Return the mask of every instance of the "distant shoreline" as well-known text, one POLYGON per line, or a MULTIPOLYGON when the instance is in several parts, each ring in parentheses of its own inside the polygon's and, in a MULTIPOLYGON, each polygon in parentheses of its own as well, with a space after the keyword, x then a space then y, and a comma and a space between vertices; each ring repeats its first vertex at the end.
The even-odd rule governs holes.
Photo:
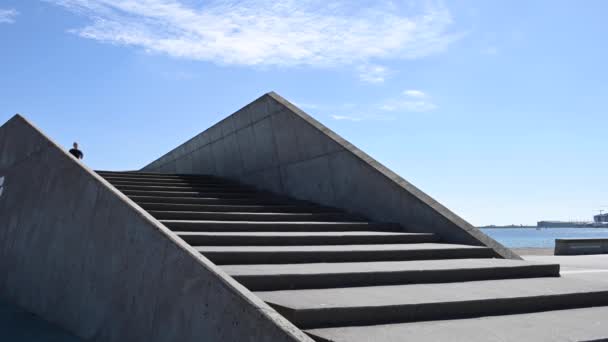
POLYGON ((520 228, 538 228, 535 226, 514 226, 508 225, 510 226, 486 226, 476 227, 479 229, 496 228, 503 229, 520 228))

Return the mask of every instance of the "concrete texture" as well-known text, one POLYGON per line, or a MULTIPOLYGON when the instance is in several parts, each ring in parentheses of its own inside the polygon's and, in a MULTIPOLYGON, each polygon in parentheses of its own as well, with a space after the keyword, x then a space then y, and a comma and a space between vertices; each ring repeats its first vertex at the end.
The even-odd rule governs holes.
POLYGON ((164 203, 140 202, 139 205, 143 208, 150 211, 155 210, 191 211, 203 211, 226 212, 291 212, 295 213, 300 212, 315 212, 334 211, 332 210, 328 210, 315 206, 297 205, 234 205, 192 204, 178 204, 164 203))
POLYGON ((320 342, 371 342, 375 341, 392 342, 412 341, 461 342, 479 341, 496 342, 517 342, 524 341, 547 342, 600 341, 608 341, 608 306, 582 309, 550 311, 546 312, 467 319, 381 325, 358 327, 346 327, 311 330, 307 331, 320 342))
POLYGON ((10 303, 0 300, 0 341, 21 342, 83 342, 85 341, 69 333, 57 326, 52 324, 33 314, 25 311, 18 307, 10 303))
POLYGON ((568 239, 555 239, 555 255, 570 255, 593 254, 608 254, 608 239, 596 238, 587 238, 581 239, 572 238, 568 239))
POLYGON ((210 197, 173 197, 151 196, 138 196, 130 195, 129 198, 136 203, 141 203, 145 202, 149 203, 184 204, 202 204, 225 205, 233 205, 242 204, 246 205, 253 204, 259 205, 286 204, 285 201, 279 200, 275 198, 232 198, 210 197))
POLYGON ((291 290, 260 292, 254 292, 260 297, 272 305, 286 317, 303 329, 338 326, 366 325, 486 316, 500 314, 513 314, 594 306, 608 306, 608 287, 606 283, 570 278, 545 277, 541 278, 492 280, 450 283, 380 286, 331 289, 291 290))
POLYGON ((376 244, 354 245, 326 245, 304 246, 199 246, 194 248, 218 265, 237 264, 259 264, 268 263, 275 264, 298 263, 376 261, 462 258, 488 258, 493 256, 492 250, 486 247, 464 245, 433 243, 419 243, 415 244, 376 244))
POLYGON ((372 262, 329 263, 283 264, 226 265, 222 268, 229 274, 252 291, 268 291, 298 289, 333 288, 387 285, 402 284, 435 283, 497 279, 524 278, 550 276, 559 276, 559 264, 537 264, 518 260, 498 259, 464 259, 448 260, 435 260, 372 262))
POLYGON ((265 190, 347 210, 353 213, 361 214, 371 219, 398 223, 408 231, 428 232, 437 233, 445 242, 486 246, 493 249, 497 255, 507 258, 520 259, 517 255, 490 238, 421 191, 275 93, 270 92, 141 169, 146 172, 207 174, 230 178, 265 190))
POLYGON ((519 255, 524 259, 526 259, 526 256, 531 255, 554 255, 554 251, 553 248, 542 248, 533 247, 529 248, 517 248, 511 249, 519 255))
MULTIPOLYGON (((482 316, 518 314, 551 310, 608 305, 608 281, 598 281, 587 273, 575 276, 568 274, 563 281, 559 278, 559 264, 539 264, 515 260, 492 258, 496 255, 491 248, 448 243, 425 243, 418 241, 397 241, 403 237, 436 236, 405 233, 394 224, 358 222, 254 221, 226 221, 235 217, 222 216, 216 221, 187 220, 183 218, 202 211, 185 210, 172 212, 176 219, 162 221, 209 259, 218 264, 236 280, 272 304, 282 314, 301 328, 311 328, 366 325, 361 335, 375 341, 384 336, 375 329, 374 324, 390 324, 398 328, 402 322, 416 321, 422 324, 427 320, 449 320, 482 316), (362 239, 362 243, 345 243, 354 238, 362 239), (408 260, 390 263, 373 260, 408 260), (370 241, 377 238, 388 239, 380 243, 370 241), (339 244, 329 243, 331 239, 341 239, 339 244), (379 336, 367 335, 365 328, 379 336), (177 226, 192 228, 183 232, 177 226)), ((181 180, 190 185, 207 177, 144 174, 121 174, 138 181, 151 178, 181 180)), ((191 206, 185 197, 169 205, 191 206)), ((339 214, 337 209, 317 206, 316 210, 339 214)), ((283 204, 291 200, 285 197, 277 198, 269 198, 283 204)), ((155 216, 165 215, 166 211, 150 210, 155 216)), ((104 173, 105 177, 116 179, 116 173, 104 173)), ((256 200, 249 205, 259 205, 260 197, 251 197, 256 200)), ((232 204, 225 203, 218 207, 223 211, 232 204)), ((264 215, 273 215, 272 211, 257 211, 264 215)), ((307 210, 315 206, 299 203, 307 210)), ((510 329, 520 329, 514 322, 510 329)), ((346 330, 344 335, 353 336, 346 330)))
POLYGON ((561 273, 564 277, 581 279, 608 284, 608 255, 587 255, 565 256, 548 256, 530 255, 524 257, 532 262, 549 263, 555 263, 560 265, 561 269, 561 273))
POLYGON ((529 255, 524 258, 534 262, 547 262, 560 264, 563 271, 600 271, 602 270, 608 272, 608 255, 591 255, 569 256, 555 256, 533 255, 529 255))
POLYGON ((301 221, 297 222, 283 221, 222 221, 210 220, 206 221, 200 220, 160 220, 164 225, 172 229, 186 231, 289 231, 365 231, 374 230, 395 231, 399 229, 399 225, 381 223, 359 222, 318 222, 314 221, 306 222, 301 221))
POLYGON ((0 296, 86 340, 101 341, 311 341, 308 337, 165 227, 99 176, 64 151, 22 117, 15 116, 0 128, 0 176, 4 177, 3 193, 0 199, 0 281, 0 296))
POLYGON ((376 262, 332 263, 290 264, 282 265, 271 264, 241 265, 228 265, 223 267, 224 271, 233 276, 274 275, 292 275, 296 274, 300 275, 321 274, 331 273, 336 274, 343 274, 385 272, 418 271, 417 272, 431 271, 464 270, 475 270, 487 268, 515 268, 525 266, 547 265, 517 260, 491 259, 443 259, 439 260, 399 261, 376 262))
POLYGON ((349 222, 358 221, 361 219, 345 213, 276 213, 268 212, 264 213, 222 212, 209 212, 165 211, 148 211, 151 215, 158 219, 163 220, 179 219, 184 220, 216 220, 239 221, 263 221, 270 222, 274 221, 283 222, 317 222, 331 221, 338 222, 349 222))
POLYGON ((438 239, 434 234, 426 233, 407 233, 385 232, 362 231, 326 232, 183 232, 175 231, 179 236, 187 242, 193 245, 278 245, 286 246, 305 245, 332 245, 365 244, 400 243, 411 243, 434 242, 438 239))

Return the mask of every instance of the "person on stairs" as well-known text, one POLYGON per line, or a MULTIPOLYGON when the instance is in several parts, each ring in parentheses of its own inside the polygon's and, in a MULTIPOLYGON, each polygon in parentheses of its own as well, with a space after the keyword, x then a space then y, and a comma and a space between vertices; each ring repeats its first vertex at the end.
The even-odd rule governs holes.
POLYGON ((75 158, 79 159, 83 159, 83 152, 78 149, 78 143, 76 142, 73 143, 73 148, 69 150, 69 153, 73 155, 75 158))

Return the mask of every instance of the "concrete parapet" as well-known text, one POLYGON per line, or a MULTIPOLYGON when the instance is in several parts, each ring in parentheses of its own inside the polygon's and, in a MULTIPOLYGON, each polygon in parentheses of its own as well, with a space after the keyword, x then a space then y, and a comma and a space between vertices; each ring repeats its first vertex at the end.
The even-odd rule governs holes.
POLYGON ((445 242, 488 246, 503 258, 521 259, 517 255, 489 237, 405 180, 275 93, 268 93, 144 167, 142 171, 207 174, 230 178, 269 191, 340 208, 355 213, 360 213, 374 220, 398 222, 411 232, 432 232, 438 234, 445 242))
POLYGON ((235 281, 103 179, 64 151, 18 114, 0 128, 0 176, 3 180, 0 209, 0 296, 86 340, 98 341, 313 341, 257 297, 235 281))
POLYGON ((571 239, 555 239, 555 246, 554 255, 574 255, 597 254, 608 254, 608 239, 604 238, 588 238, 578 239, 575 238, 571 239))

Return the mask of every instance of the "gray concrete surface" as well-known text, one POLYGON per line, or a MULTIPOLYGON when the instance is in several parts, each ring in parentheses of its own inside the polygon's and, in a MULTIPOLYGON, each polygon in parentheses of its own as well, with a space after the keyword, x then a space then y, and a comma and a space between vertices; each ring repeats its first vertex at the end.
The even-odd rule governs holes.
POLYGON ((333 213, 329 212, 321 213, 262 213, 236 212, 224 212, 220 213, 214 212, 160 211, 147 211, 158 219, 205 220, 249 221, 277 221, 281 222, 298 221, 302 221, 306 222, 315 221, 325 222, 329 221, 340 222, 340 221, 347 222, 358 221, 362 219, 355 216, 343 213, 333 213))
POLYGON ((362 222, 317 222, 313 221, 309 222, 299 221, 301 222, 271 221, 237 221, 197 220, 159 220, 166 226, 173 229, 187 231, 284 231, 328 231, 383 230, 394 231, 399 230, 399 226, 394 224, 362 222))
POLYGON ((174 232, 187 242, 193 245, 281 245, 285 246, 292 245, 336 245, 361 244, 405 243, 437 242, 436 235, 429 233, 407 233, 362 231, 328 232, 180 232, 174 232))
POLYGON ((141 207, 147 210, 193 210, 204 211, 227 212, 306 212, 323 212, 320 208, 312 205, 308 206, 304 205, 225 205, 203 204, 183 204, 161 203, 139 202, 141 207))
MULTIPOLYGON (((348 228, 356 227, 368 229, 374 225, 357 225, 332 222, 260 222, 226 221, 229 217, 223 216, 221 221, 188 221, 179 217, 173 222, 197 228, 210 228, 218 231, 185 232, 174 231, 187 239, 197 236, 203 238, 203 244, 196 248, 211 260, 220 264, 235 263, 242 270, 246 268, 243 264, 257 263, 252 268, 264 268, 263 273, 232 274, 237 281, 255 291, 277 291, 294 300, 303 299, 303 304, 296 308, 287 307, 278 302, 271 305, 299 326, 304 328, 398 323, 408 321, 442 320, 489 315, 502 315, 605 305, 608 300, 608 285, 596 282, 587 287, 583 278, 558 279, 558 265, 540 265, 516 260, 492 259, 493 251, 487 247, 446 244, 401 243, 352 245, 274 245, 270 238, 286 238, 296 242, 292 235, 303 237, 349 237, 336 231, 326 232, 317 229, 348 228), (375 264, 369 261, 379 258, 383 260, 397 258, 401 260, 469 257, 480 252, 481 260, 440 260, 431 265, 430 261, 375 264), (337 261, 319 268, 319 264, 289 265, 285 263, 313 261, 337 261), (306 298, 311 288, 320 289, 317 301, 310 301, 306 298), (553 277, 555 282, 547 283, 538 281, 539 277, 553 277), (360 265, 338 262, 342 259, 362 261, 360 265), (220 244, 207 240, 212 237, 226 239, 220 244), (250 241, 254 238, 263 243, 252 247, 250 241), (408 303, 408 297, 415 297, 423 301, 408 303), (339 306, 331 304, 341 295, 339 306), (355 306, 340 305, 347 302, 354 302, 355 306), (259 261, 274 265, 258 265, 259 261), (344 268, 351 272, 339 272, 344 268), (515 284, 506 279, 517 280, 515 284), (534 287, 534 292, 525 292, 534 287), (361 264, 362 270, 356 271, 361 264)), ((366 238, 367 230, 348 232, 354 236, 366 238)), ((382 232, 389 237, 408 235, 382 232)), ((165 215, 161 212, 150 211, 154 216, 165 215)), ((138 178, 138 173, 130 173, 130 178, 138 178)), ((189 177, 191 181, 198 181, 196 177, 189 177)), ((182 211, 185 216, 190 215, 188 211, 182 211)))
POLYGON ((471 258, 487 258, 493 255, 492 251, 488 247, 435 243, 419 243, 415 244, 377 244, 355 245, 329 245, 307 246, 198 246, 194 248, 218 265, 236 264, 291 263, 338 262, 407 260, 428 259, 471 258))
POLYGON ((526 259, 525 256, 530 255, 554 255, 554 250, 551 248, 544 248, 531 247, 527 248, 513 248, 512 250, 522 257, 524 259, 526 259))
POLYGON ((445 242, 490 246, 502 257, 519 259, 517 255, 487 236, 408 182, 391 171, 290 103, 274 93, 268 93, 225 119, 144 167, 142 171, 207 174, 231 178, 265 190, 344 209, 354 213, 359 213, 373 220, 398 222, 408 231, 437 233, 445 242))
POLYGON ((15 342, 85 342, 83 340, 31 313, 27 312, 13 304, 0 299, 0 341, 15 342))
POLYGON ((22 117, 17 115, 0 127, 0 176, 4 177, 3 192, 0 201, 0 296, 85 340, 101 341, 311 341, 308 337, 266 304, 214 265, 104 180, 59 147, 22 117))
POLYGON ((340 245, 298 246, 209 246, 200 246, 194 248, 200 251, 211 252, 218 251, 271 252, 275 253, 286 252, 310 252, 314 253, 325 252, 351 252, 362 253, 368 251, 412 250, 433 250, 439 253, 443 250, 486 250, 486 247, 464 245, 435 243, 420 243, 416 244, 376 244, 354 245, 348 245, 344 246, 340 245))
POLYGON ((434 260, 367 262, 337 263, 320 263, 292 264, 278 265, 274 264, 238 265, 229 265, 223 266, 223 270, 232 276, 259 275, 291 275, 296 274, 303 275, 332 273, 336 274, 343 273, 351 274, 356 273, 394 272, 405 271, 416 271, 421 272, 425 271, 474 270, 489 268, 493 269, 498 268, 515 268, 524 266, 547 265, 542 263, 534 263, 518 260, 492 259, 443 259, 439 260, 434 260))
POLYGON ((374 342, 378 341, 389 342, 417 341, 456 342, 484 341, 491 342, 517 342, 524 341, 547 342, 600 341, 608 341, 608 307, 594 307, 581 309, 552 311, 535 313, 464 319, 382 325, 355 327, 346 327, 311 330, 307 331, 321 342, 374 342))
POLYGON ((337 289, 286 290, 280 291, 260 291, 255 293, 300 327, 305 329, 338 326, 367 325, 402 322, 475 317, 502 314, 528 313, 542 311, 608 305, 608 283, 593 281, 577 278, 542 277, 544 278, 490 280, 466 282, 360 287, 337 289))
POLYGON ((335 288, 405 284, 456 282, 495 279, 526 278, 548 276, 559 276, 559 265, 553 264, 542 264, 506 259, 465 259, 447 260, 434 260, 373 262, 348 262, 326 263, 282 264, 226 265, 222 268, 229 274, 252 291, 272 291, 279 290, 335 288))
POLYGON ((608 239, 602 238, 570 238, 566 239, 555 239, 555 255, 573 255, 596 254, 608 254, 608 239))
POLYGON ((545 278, 492 280, 461 283, 422 284, 361 287, 342 289, 332 289, 293 290, 265 292, 255 292, 262 298, 269 302, 297 310, 304 309, 314 309, 376 307, 396 305, 416 305, 430 303, 457 302, 538 296, 573 293, 608 292, 608 288, 603 284, 598 284, 571 278, 543 277, 545 278))
POLYGON ((526 255, 525 259, 530 261, 539 262, 546 262, 557 263, 561 265, 563 271, 589 271, 593 270, 602 271, 608 271, 608 255, 592 255, 570 256, 535 255, 526 255))
POLYGON ((574 278, 603 283, 608 283, 608 255, 588 255, 566 256, 529 255, 525 255, 525 259, 530 261, 537 262, 541 262, 555 263, 560 265, 561 269, 560 273, 566 278, 574 278))

